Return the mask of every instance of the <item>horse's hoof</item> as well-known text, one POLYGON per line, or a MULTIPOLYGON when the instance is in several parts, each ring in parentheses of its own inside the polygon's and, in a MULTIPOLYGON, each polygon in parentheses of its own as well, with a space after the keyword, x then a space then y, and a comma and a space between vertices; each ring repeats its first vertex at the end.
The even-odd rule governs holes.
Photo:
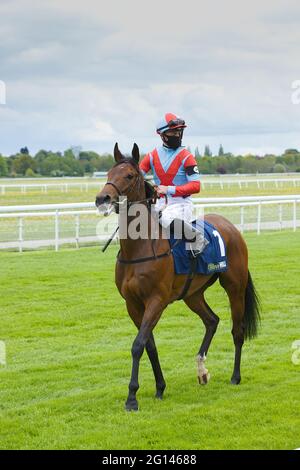
POLYGON ((232 377, 231 380, 231 384, 234 385, 239 385, 241 381, 241 378, 239 377, 232 377))
POLYGON ((155 396, 156 399, 161 400, 163 399, 163 392, 157 392, 155 396))
POLYGON ((208 372, 200 376, 198 376, 198 380, 199 384, 204 385, 205 385, 209 382, 210 378, 210 373, 208 372))
POLYGON ((163 399, 163 395, 166 387, 165 383, 164 385, 156 390, 156 393, 155 398, 162 400, 163 399))
POLYGON ((138 411, 138 403, 135 399, 135 401, 127 401, 125 405, 126 412, 127 411, 138 411))

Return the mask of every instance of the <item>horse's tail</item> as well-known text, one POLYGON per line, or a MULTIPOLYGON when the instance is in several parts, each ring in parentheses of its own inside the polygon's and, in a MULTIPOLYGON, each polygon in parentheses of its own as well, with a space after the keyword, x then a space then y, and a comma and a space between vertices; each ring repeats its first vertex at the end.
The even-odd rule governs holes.
POLYGON ((253 338, 257 335, 258 325, 260 322, 260 303, 258 295, 253 282, 249 270, 248 272, 248 280, 245 293, 245 310, 244 314, 245 324, 245 338, 249 340, 253 338))

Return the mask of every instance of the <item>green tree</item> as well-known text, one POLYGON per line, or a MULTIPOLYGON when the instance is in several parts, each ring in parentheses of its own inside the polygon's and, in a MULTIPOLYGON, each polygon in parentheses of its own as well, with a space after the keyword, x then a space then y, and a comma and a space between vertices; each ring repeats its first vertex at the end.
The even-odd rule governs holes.
POLYGON ((34 159, 36 162, 40 162, 47 158, 47 157, 50 152, 45 151, 47 150, 42 149, 38 151, 34 157, 34 159))
POLYGON ((21 154, 15 159, 14 159, 12 167, 12 171, 16 173, 16 174, 25 175, 27 169, 31 168, 34 172, 35 168, 35 162, 33 158, 29 155, 25 154, 21 154))
POLYGON ((31 178, 36 176, 35 172, 30 168, 28 168, 25 173, 26 178, 27 177, 31 177, 31 178))
MULTIPOLYGON (((50 176, 53 171, 57 171, 61 170, 61 163, 62 157, 55 153, 49 151, 41 150, 35 156, 36 165, 38 173, 39 173, 44 176, 50 176)), ((61 175, 62 177, 63 175, 63 171, 61 175)), ((60 175, 56 175, 54 176, 58 176, 60 175)))
POLYGON ((224 154, 224 150, 222 145, 221 143, 219 149, 218 154, 219 156, 223 156, 224 154))
POLYGON ((93 159, 99 159, 100 157, 101 156, 97 153, 93 151, 81 151, 79 155, 79 159, 82 160, 86 160, 91 161, 93 159))
POLYGON ((258 172, 261 173, 268 173, 272 172, 273 167, 276 161, 276 157, 273 155, 269 155, 271 154, 267 155, 263 156, 265 157, 260 157, 256 159, 257 169, 258 172))
POLYGON ((99 159, 95 160, 92 161, 96 167, 96 170, 99 171, 106 171, 110 169, 114 164, 115 162, 113 156, 109 154, 107 154, 100 156, 99 159))
POLYGON ((205 156, 202 157, 202 158, 197 161, 198 165, 199 171, 201 174, 209 174, 214 173, 212 166, 213 160, 212 158, 205 156))
POLYGON ((64 151, 64 157, 68 158, 75 159, 75 157, 73 153, 72 149, 68 149, 64 151))
POLYGON ((258 165, 255 156, 249 154, 244 157, 243 156, 242 165, 242 173, 257 173, 257 167, 258 165))
POLYGON ((287 149, 284 151, 284 155, 289 154, 299 154, 299 151, 296 149, 287 149))
POLYGON ((210 149, 209 145, 206 145, 204 151, 204 156, 211 157, 212 155, 212 153, 210 149))
POLYGON ((79 155, 79 159, 80 165, 84 173, 92 174, 93 172, 97 170, 97 164, 101 165, 100 164, 100 159, 101 159, 100 155, 95 152, 91 151, 81 151, 79 155))
POLYGON ((299 155, 296 153, 286 153, 283 155, 282 162, 279 163, 285 164, 287 168, 291 171, 294 171, 297 167, 298 166, 297 162, 300 161, 300 155, 299 155))
POLYGON ((197 158, 201 158, 201 156, 198 146, 196 146, 195 151, 195 156, 196 160, 197 158))
POLYGON ((8 175, 8 168, 6 159, 0 153, 0 177, 4 177, 8 175))
POLYGON ((279 163, 278 163, 274 165, 273 170, 274 173, 284 173, 286 171, 284 165, 279 163))

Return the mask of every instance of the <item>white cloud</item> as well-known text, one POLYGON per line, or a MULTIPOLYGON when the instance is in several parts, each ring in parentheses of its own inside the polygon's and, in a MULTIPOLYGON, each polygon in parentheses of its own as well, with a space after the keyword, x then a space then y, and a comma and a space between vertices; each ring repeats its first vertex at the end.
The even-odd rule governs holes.
POLYGON ((79 129, 78 134, 78 141, 93 142, 100 144, 107 141, 111 143, 111 139, 116 137, 116 134, 109 122, 101 121, 97 121, 90 124, 89 127, 79 129))
POLYGON ((7 105, 0 110, 0 139, 2 152, 12 152, 25 145, 36 150, 41 147, 64 147, 74 143, 100 151, 111 150, 115 139, 129 147, 135 139, 145 149, 157 142, 154 129, 157 121, 164 112, 172 111, 182 115, 189 124, 185 138, 195 145, 210 141, 214 146, 224 138, 228 150, 253 149, 276 148, 281 151, 292 138, 295 147, 297 133, 300 129, 300 106, 291 105, 291 83, 300 78, 300 71, 298 58, 300 6, 295 0, 254 0, 250 3, 234 0, 220 1, 172 0, 145 2, 130 0, 125 2, 96 0, 47 0, 38 4, 33 0, 0 2, 1 77, 7 86, 7 105))
POLYGON ((29 67, 33 64, 40 64, 42 65, 49 62, 49 61, 56 60, 61 57, 64 51, 64 47, 57 43, 48 44, 43 47, 31 47, 22 51, 11 59, 13 62, 17 63, 22 66, 29 66, 29 67))

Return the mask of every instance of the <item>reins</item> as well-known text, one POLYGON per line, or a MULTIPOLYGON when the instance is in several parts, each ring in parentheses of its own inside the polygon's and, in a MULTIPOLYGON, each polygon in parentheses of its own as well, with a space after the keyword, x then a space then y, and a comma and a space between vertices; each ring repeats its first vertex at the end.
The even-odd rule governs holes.
POLYGON ((117 257, 117 261, 122 264, 134 264, 146 262, 156 260, 170 255, 171 254, 171 250, 169 248, 168 252, 158 255, 154 255, 149 257, 133 259, 134 260, 126 260, 119 258, 120 252, 118 253, 117 257))

